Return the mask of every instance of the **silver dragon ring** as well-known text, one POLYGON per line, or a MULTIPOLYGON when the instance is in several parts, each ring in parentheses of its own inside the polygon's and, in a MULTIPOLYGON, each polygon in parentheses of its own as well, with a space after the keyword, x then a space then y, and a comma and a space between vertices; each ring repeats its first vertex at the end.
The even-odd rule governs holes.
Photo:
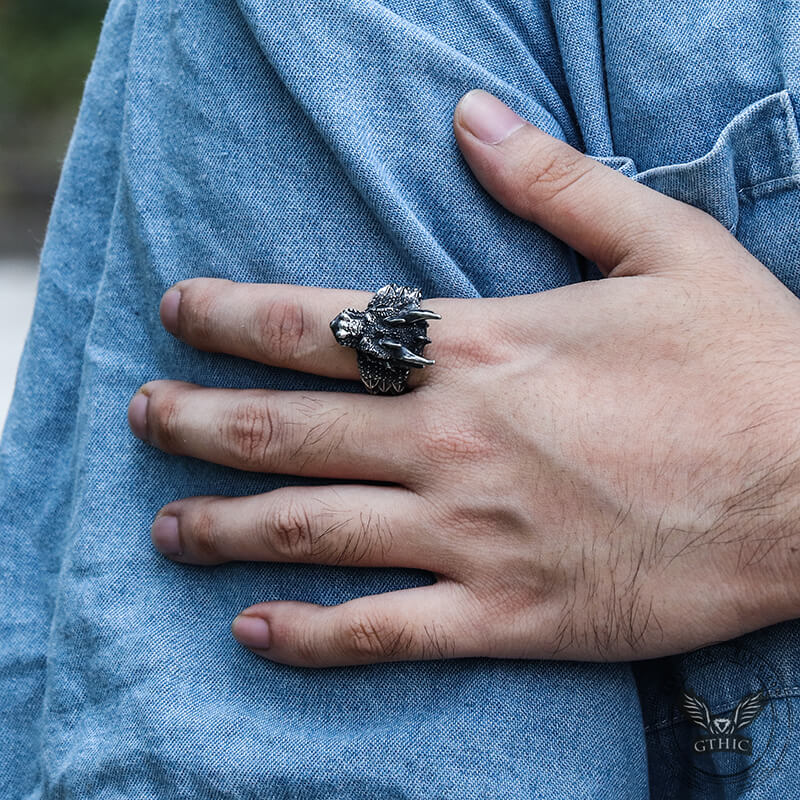
POLYGON ((361 380, 370 394, 398 395, 407 391, 407 381, 411 368, 422 368, 435 362, 422 356, 423 348, 432 341, 426 336, 429 319, 441 319, 440 315, 420 307, 421 289, 388 284, 377 291, 364 311, 348 308, 339 313, 329 324, 338 344, 356 349, 361 380))

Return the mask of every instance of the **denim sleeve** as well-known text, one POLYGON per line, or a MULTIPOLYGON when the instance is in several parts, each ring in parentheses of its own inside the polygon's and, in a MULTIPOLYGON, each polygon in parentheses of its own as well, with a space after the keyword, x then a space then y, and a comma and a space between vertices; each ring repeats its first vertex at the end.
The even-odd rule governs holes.
POLYGON ((114 1, 109 9, 103 35, 85 91, 81 114, 67 155, 43 253, 35 312, 19 368, 12 410, 8 418, 0 448, 0 695, 2 702, 0 717, 0 797, 8 798, 41 796, 40 744, 48 739, 45 697, 53 656, 47 651, 51 625, 58 624, 57 595, 75 503, 74 485, 81 462, 81 420, 85 418, 86 397, 80 391, 87 335, 95 309, 97 291, 105 266, 110 227, 119 178, 122 107, 134 10, 128 3, 114 1))
POLYGON ((390 281, 422 287, 425 296, 507 295, 539 291, 581 279, 577 258, 559 241, 501 209, 473 179, 451 136, 452 112, 460 96, 475 85, 497 92, 545 130, 579 144, 547 5, 503 8, 483 3, 270 2, 266 0, 120 0, 111 6, 65 168, 45 245, 37 306, 2 446, 0 689, 12 713, 1 716, 0 796, 36 798, 470 798, 594 796, 624 782, 633 798, 647 795, 645 746, 635 682, 629 666, 479 659, 400 663, 315 671, 266 662, 238 645, 229 634, 231 617, 248 604, 278 598, 333 604, 362 595, 431 583, 424 571, 235 562, 205 569, 168 562, 151 548, 149 526, 160 505, 187 494, 251 494, 300 480, 244 473, 158 452, 132 438, 124 416, 128 399, 144 380, 170 377, 219 386, 356 390, 356 386, 196 351, 172 339, 160 326, 157 309, 162 291, 181 278, 204 275, 241 280, 374 289, 390 281), (594 746, 573 747, 570 719, 618 730, 614 760, 594 746))
MULTIPOLYGON (((425 296, 500 296, 541 291, 582 279, 586 265, 562 243, 502 209, 474 180, 451 137, 452 110, 463 93, 477 85, 496 94, 542 128, 642 181, 665 180, 659 189, 702 206, 710 198, 736 215, 735 233, 776 271, 797 269, 791 133, 794 104, 787 64, 771 58, 766 36, 756 59, 689 106, 668 93, 678 80, 668 55, 686 68, 674 93, 709 82, 732 57, 723 40, 737 16, 704 21, 720 37, 708 75, 696 44, 650 0, 637 10, 616 2, 585 1, 425 0, 113 0, 109 10, 48 229, 35 312, 0 453, 0 693, 7 705, 0 719, 0 796, 30 798, 293 798, 314 799, 643 798, 662 791, 683 797, 690 780, 678 756, 662 748, 659 731, 683 730, 678 715, 664 709, 660 677, 683 675, 689 660, 646 665, 472 659, 387 664, 315 671, 266 662, 238 645, 229 634, 230 619, 244 606, 273 598, 328 603, 432 582, 424 571, 237 562, 206 568, 169 563, 151 548, 148 527, 160 505, 190 494, 257 494, 301 479, 243 473, 158 452, 131 437, 124 415, 128 400, 142 381, 168 377, 217 386, 357 390, 356 386, 190 349, 164 332, 156 312, 162 291, 178 280, 203 275, 239 280, 374 289, 390 281, 422 287, 425 296), (747 158, 769 140, 786 158, 763 157, 759 194, 745 179, 747 158), (693 167, 720 143, 713 168, 693 167), (784 181, 779 191, 765 192, 766 181, 784 181)), ((798 672, 786 653, 798 634, 789 626, 766 634, 787 703, 798 672)), ((710 700, 718 714, 752 682, 745 669, 710 700)), ((788 755, 781 763, 798 781, 799 767, 788 755)), ((747 3, 732 8, 749 21, 747 3)))

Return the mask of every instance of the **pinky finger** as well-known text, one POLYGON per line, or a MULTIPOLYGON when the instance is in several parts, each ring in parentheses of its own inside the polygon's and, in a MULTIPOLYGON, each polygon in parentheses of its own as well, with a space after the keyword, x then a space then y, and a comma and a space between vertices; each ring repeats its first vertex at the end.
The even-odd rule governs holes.
POLYGON ((333 606, 326 606, 290 601, 275 601, 257 604, 246 609, 233 621, 232 632, 237 641, 272 661, 303 667, 329 667, 397 661, 427 660, 487 655, 488 641, 471 621, 475 611, 471 596, 463 585, 444 579, 432 585, 367 596, 333 606))

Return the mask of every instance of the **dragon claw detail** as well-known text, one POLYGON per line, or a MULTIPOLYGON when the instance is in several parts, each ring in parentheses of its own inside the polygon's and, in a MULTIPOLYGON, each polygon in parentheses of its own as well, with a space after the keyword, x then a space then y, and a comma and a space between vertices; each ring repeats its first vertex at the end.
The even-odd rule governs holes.
POLYGON ((358 353, 358 363, 363 383, 370 393, 396 395, 406 391, 410 368, 421 368, 434 364, 434 360, 423 357, 422 351, 431 341, 426 334, 429 320, 442 318, 433 311, 420 308, 421 290, 389 283, 376 292, 364 311, 346 308, 331 321, 330 327, 338 344, 356 349, 358 353))

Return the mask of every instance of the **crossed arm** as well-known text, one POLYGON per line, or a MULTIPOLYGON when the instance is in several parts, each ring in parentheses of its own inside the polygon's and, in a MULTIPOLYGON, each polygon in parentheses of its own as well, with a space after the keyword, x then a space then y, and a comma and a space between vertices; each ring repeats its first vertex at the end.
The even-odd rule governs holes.
MULTIPOLYGON (((173 501, 159 512, 151 533, 156 548, 176 561, 197 564, 252 560, 421 568, 435 573, 435 584, 356 599, 333 607, 279 600, 246 608, 233 622, 233 635, 243 644, 274 661, 314 667, 383 661, 478 656, 512 658, 637 659, 685 651, 797 616, 800 603, 799 483, 800 301, 709 215, 635 183, 536 129, 488 94, 476 90, 462 98, 453 117, 455 138, 479 182, 510 211, 543 227, 596 263, 608 279, 507 298, 424 300, 443 319, 432 324, 426 353, 437 365, 411 373, 412 392, 399 396, 205 388, 175 381, 153 381, 140 388, 127 411, 133 433, 163 450, 248 470, 348 480, 343 484, 283 488, 254 497, 194 497, 173 501)), ((335 342, 328 324, 344 307, 364 307, 372 294, 283 285, 248 285, 203 278, 180 282, 163 296, 160 315, 165 328, 191 346, 345 380, 359 379, 355 355, 335 342)))

